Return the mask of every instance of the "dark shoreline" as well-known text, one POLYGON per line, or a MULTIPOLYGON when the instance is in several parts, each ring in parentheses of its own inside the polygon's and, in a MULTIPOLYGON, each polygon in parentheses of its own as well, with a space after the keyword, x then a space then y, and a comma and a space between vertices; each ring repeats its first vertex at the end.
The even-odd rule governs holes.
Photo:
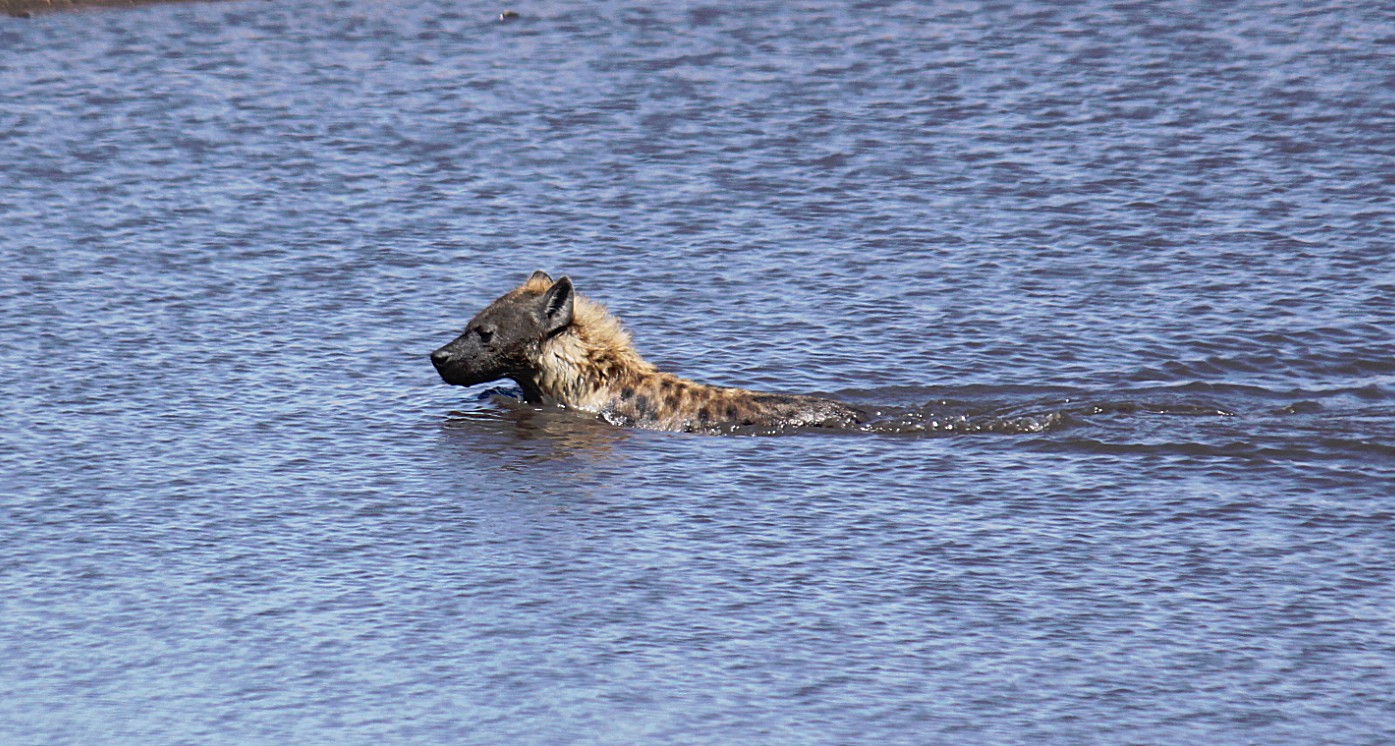
POLYGON ((210 1, 208 0, 0 0, 0 14, 15 17, 24 18, 39 14, 99 8, 125 8, 173 2, 210 1))

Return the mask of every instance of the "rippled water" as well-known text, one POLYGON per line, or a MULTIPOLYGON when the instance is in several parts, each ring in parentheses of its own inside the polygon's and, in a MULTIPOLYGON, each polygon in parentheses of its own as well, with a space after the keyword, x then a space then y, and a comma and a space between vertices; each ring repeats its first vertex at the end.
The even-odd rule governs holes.
POLYGON ((467 3, 349 0, 325 4, 228 2, 0 20, 0 703, 4 743, 1388 743, 1395 740, 1395 103, 1395 15, 1380 4, 897 3, 519 4, 515 20, 467 3), (710 438, 627 429, 440 383, 426 356, 481 306, 538 268, 565 275, 624 319, 650 360, 703 382, 836 396, 884 412, 872 432, 710 438))

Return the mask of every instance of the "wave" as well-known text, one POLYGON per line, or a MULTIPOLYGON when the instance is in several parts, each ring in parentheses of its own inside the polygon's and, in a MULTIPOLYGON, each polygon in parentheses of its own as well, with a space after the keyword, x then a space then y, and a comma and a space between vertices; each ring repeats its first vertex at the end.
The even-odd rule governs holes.
MULTIPOLYGON (((1395 412, 1384 402, 1373 402, 1338 391, 1290 399, 1288 392, 1236 385, 1191 384, 1172 386, 1097 390, 1023 386, 908 387, 850 390, 828 393, 861 409, 867 418, 848 429, 727 427, 713 433, 741 436, 881 437, 891 439, 954 439, 956 448, 1006 447, 1066 457, 1146 459, 1181 467, 1239 461, 1259 469, 1276 469, 1296 484, 1323 487, 1365 479, 1376 484, 1395 477, 1395 412)), ((475 447, 534 450, 542 460, 562 454, 612 452, 640 432, 610 425, 590 416, 551 407, 535 407, 522 402, 518 389, 503 386, 476 390, 444 423, 455 436, 467 435, 475 447)))

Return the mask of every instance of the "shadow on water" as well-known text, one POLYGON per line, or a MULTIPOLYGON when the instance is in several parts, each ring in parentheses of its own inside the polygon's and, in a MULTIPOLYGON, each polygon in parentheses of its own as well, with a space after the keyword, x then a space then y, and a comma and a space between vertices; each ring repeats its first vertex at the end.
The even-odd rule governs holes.
POLYGON ((471 398, 472 409, 450 411, 440 427, 455 442, 465 436, 471 451, 496 458, 503 470, 519 470, 528 465, 583 457, 591 461, 608 458, 613 455, 617 446, 635 435, 635 431, 609 424, 599 419, 556 408, 534 407, 523 402, 515 390, 490 388, 471 398))
MULTIPOLYGON (((730 425, 707 434, 759 436, 806 434, 870 434, 919 437, 941 437, 980 434, 1045 434, 1109 419, 1149 416, 1220 418, 1234 417, 1236 412, 1210 402, 1179 400, 1170 401, 1128 398, 1124 396, 1024 396, 1015 390, 959 392, 960 396, 935 398, 921 405, 877 405, 870 402, 919 395, 917 399, 943 391, 900 389, 893 392, 867 391, 844 392, 842 398, 865 412, 864 422, 848 428, 807 427, 779 428, 730 425)), ((488 449, 490 442, 517 459, 520 446, 529 452, 528 459, 537 461, 564 458, 582 453, 601 454, 640 431, 615 426, 585 414, 525 404, 516 389, 496 386, 474 395, 471 409, 451 412, 443 426, 449 431, 467 431, 484 439, 474 446, 488 449)))
MULTIPOLYGON (((1237 458, 1247 462, 1296 464, 1345 463, 1354 468, 1395 459, 1395 436, 1385 411, 1351 407, 1346 393, 1315 394, 1318 400, 1287 398, 1315 392, 1277 392, 1242 389, 1197 391, 1187 387, 1126 389, 1095 392, 982 386, 972 387, 840 391, 835 396, 861 409, 868 417, 859 425, 847 428, 808 427, 780 429, 735 426, 713 433, 738 436, 881 437, 916 440, 957 437, 1020 437, 1023 447, 1038 451, 1102 454, 1147 454, 1184 458, 1237 458), (926 403, 879 405, 879 401, 926 403)), ((541 463, 579 461, 594 464, 622 461, 629 449, 621 446, 636 438, 672 438, 690 434, 655 432, 616 426, 582 413, 525 404, 516 390, 501 386, 476 393, 462 410, 451 412, 441 427, 463 448, 488 456, 505 471, 519 471, 541 463)))

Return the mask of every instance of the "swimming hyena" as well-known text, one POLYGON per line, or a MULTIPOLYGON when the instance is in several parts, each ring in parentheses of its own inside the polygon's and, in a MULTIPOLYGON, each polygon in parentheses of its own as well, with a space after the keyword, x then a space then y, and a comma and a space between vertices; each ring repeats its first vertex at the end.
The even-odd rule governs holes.
POLYGON ((777 429, 806 426, 848 427, 859 423, 862 414, 848 404, 811 396, 774 394, 700 384, 659 370, 637 354, 620 322, 600 305, 576 293, 568 276, 555 281, 541 270, 476 315, 457 339, 431 353, 432 362, 446 383, 465 386, 506 378, 516 381, 530 404, 556 404, 590 413, 612 423, 656 429, 695 432, 720 432, 744 425, 777 429))

